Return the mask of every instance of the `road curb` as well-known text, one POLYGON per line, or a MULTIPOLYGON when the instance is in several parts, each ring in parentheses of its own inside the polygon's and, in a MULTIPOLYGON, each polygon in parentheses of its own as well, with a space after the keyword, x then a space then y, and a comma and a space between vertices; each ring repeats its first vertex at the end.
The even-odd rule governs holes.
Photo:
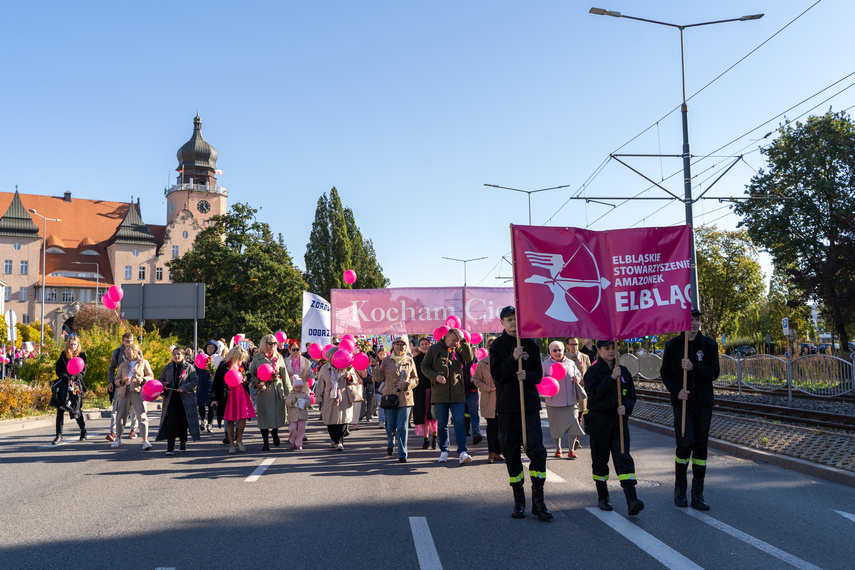
MULTIPOLYGON (((786 469, 849 486, 855 488, 855 474, 839 469, 810 462, 797 458, 772 453, 709 437, 709 447, 753 460, 759 460, 786 469)), ((674 428, 631 417, 629 421, 633 425, 651 431, 665 435, 674 436, 674 428)))
MULTIPOLYGON (((6 420, 0 421, 0 434, 47 427, 54 427, 56 420, 56 413, 18 419, 6 420)), ((94 420, 104 418, 109 418, 111 413, 111 409, 105 409, 101 410, 91 410, 83 412, 83 415, 86 420, 94 420)))

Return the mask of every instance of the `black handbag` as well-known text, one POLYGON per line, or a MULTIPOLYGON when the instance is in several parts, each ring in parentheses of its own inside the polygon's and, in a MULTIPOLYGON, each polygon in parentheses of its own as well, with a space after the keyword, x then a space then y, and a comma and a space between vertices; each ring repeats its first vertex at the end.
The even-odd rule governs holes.
POLYGON ((398 407, 399 399, 396 393, 395 394, 387 395, 381 397, 380 404, 380 408, 385 409, 392 409, 398 407))

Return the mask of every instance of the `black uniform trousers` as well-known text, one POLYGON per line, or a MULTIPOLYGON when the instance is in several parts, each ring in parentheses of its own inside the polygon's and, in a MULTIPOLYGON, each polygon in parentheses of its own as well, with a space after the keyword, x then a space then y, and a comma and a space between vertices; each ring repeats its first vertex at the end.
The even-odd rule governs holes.
MULTIPOLYGON (((505 459, 511 485, 522 485, 524 481, 524 472, 521 460, 522 430, 520 413, 506 412, 497 412, 496 417, 499 444, 505 459)), ((526 439, 526 454, 530 460, 529 472, 533 486, 538 485, 542 486, 546 477, 546 465, 547 451, 543 444, 541 422, 539 410, 525 413, 526 439)))
POLYGON ((676 455, 675 459, 678 479, 682 476, 682 480, 678 480, 678 485, 685 486, 684 480, 690 459, 692 464, 694 478, 703 479, 705 475, 706 464, 708 456, 708 442, 712 413, 712 407, 695 408, 687 406, 685 436, 681 435, 682 404, 673 407, 676 442, 676 455))
POLYGON ((611 454, 615 470, 622 487, 633 486, 637 483, 634 466, 634 462, 630 454, 630 438, 628 422, 624 415, 624 453, 621 453, 619 420, 620 416, 603 414, 589 410, 587 414, 587 432, 590 438, 590 449, 592 460, 592 474, 595 481, 608 481, 609 473, 608 461, 611 454))

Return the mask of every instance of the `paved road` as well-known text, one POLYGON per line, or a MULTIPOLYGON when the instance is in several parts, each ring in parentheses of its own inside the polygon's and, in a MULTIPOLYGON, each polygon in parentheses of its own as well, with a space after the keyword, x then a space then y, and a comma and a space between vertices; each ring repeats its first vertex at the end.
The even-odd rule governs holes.
POLYGON ((366 568, 663 568, 852 568, 855 563, 855 489, 713 451, 709 463, 706 498, 713 508, 707 514, 674 507, 671 501, 673 453, 671 438, 636 428, 631 434, 645 511, 630 520, 618 486, 612 486, 613 513, 598 512, 586 446, 577 460, 548 459, 547 503, 556 516, 552 523, 510 519, 511 496, 504 464, 486 465, 486 442, 471 448, 475 461, 467 466, 436 463, 436 451, 412 450, 406 465, 386 456, 385 441, 375 423, 354 432, 341 454, 328 449, 324 428, 314 421, 309 430, 310 446, 298 453, 279 448, 264 454, 252 423, 247 454, 227 455, 219 430, 170 459, 162 442, 146 453, 137 441, 112 450, 104 439, 108 420, 88 422, 95 439, 52 447, 50 427, 0 435, 0 568, 52 568, 69 565, 90 568, 307 568, 356 570, 366 568), (268 468, 252 482, 251 475, 269 462, 268 468))

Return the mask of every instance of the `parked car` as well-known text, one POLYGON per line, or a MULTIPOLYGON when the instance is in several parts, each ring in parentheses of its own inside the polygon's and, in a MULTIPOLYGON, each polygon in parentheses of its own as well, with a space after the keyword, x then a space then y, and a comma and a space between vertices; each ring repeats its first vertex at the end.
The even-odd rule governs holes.
POLYGON ((817 346, 812 343, 798 343, 798 355, 800 356, 813 354, 817 354, 818 351, 817 346))
POLYGON ((734 351, 734 355, 739 358, 743 358, 755 355, 757 351, 753 347, 749 346, 738 346, 734 351))
POLYGON ((832 354, 832 345, 829 343, 822 343, 816 346, 819 354, 832 354))

